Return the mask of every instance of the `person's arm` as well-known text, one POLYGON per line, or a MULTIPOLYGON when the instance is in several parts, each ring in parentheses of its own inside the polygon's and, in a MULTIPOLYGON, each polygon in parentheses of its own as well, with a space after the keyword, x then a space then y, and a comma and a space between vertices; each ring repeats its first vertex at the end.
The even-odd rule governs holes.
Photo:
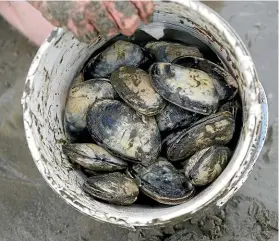
POLYGON ((42 13, 45 18, 55 26, 67 29, 73 33, 80 41, 89 43, 96 40, 97 36, 106 37, 112 36, 118 33, 128 36, 132 35, 136 30, 141 19, 143 23, 148 23, 148 21, 153 14, 154 8, 152 0, 148 1, 138 1, 134 0, 126 1, 61 1, 49 1, 27 1, 33 6, 42 13))

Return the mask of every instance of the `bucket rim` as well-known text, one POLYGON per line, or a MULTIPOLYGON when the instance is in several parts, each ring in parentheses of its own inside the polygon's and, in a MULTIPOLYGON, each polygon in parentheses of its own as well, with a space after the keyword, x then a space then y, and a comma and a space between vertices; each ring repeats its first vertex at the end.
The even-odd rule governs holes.
MULTIPOLYGON (((173 2, 196 11, 205 19, 210 22, 217 28, 222 30, 225 37, 230 46, 234 46, 233 52, 234 52, 238 61, 242 63, 239 67, 248 85, 254 87, 255 92, 250 94, 251 101, 247 120, 245 124, 249 130, 252 130, 250 134, 244 137, 243 142, 246 148, 238 149, 238 153, 237 157, 248 162, 239 166, 240 161, 236 162, 232 166, 233 170, 229 173, 225 171, 218 177, 219 182, 214 183, 207 188, 205 197, 199 200, 194 199, 195 203, 186 205, 179 205, 182 209, 171 212, 167 212, 162 216, 154 217, 148 216, 140 219, 130 216, 123 220, 123 217, 107 218, 107 215, 98 215, 98 213, 94 216, 90 215, 85 208, 81 208, 78 203, 75 203, 69 199, 62 197, 66 202, 80 211, 100 221, 108 222, 129 228, 142 227, 148 227, 156 225, 164 225, 172 222, 184 220, 192 214, 211 204, 215 203, 218 207, 224 205, 229 198, 239 189, 248 177, 263 146, 267 132, 268 114, 268 106, 264 90, 260 82, 252 59, 245 45, 237 34, 227 22, 211 9, 202 3, 194 1, 174 0, 173 2)), ((33 158, 39 170, 38 161, 45 161, 41 155, 38 147, 32 137, 32 129, 29 122, 32 118, 28 109, 28 100, 29 90, 34 80, 32 77, 38 67, 41 58, 47 51, 52 42, 64 35, 67 32, 58 28, 55 33, 44 42, 38 51, 32 62, 27 76, 26 83, 21 102, 24 110, 24 125, 27 142, 33 158)), ((61 196, 59 190, 55 189, 50 180, 45 177, 41 171, 42 175, 48 184, 61 196)), ((236 158, 235 154, 232 158, 236 158)))

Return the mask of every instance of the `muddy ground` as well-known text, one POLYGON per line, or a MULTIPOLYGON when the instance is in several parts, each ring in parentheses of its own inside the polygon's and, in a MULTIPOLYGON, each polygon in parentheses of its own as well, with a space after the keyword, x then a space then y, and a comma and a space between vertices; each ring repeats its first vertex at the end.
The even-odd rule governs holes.
POLYGON ((136 235, 125 230, 108 224, 103 224, 93 220, 75 210, 58 197, 47 185, 34 165, 27 146, 24 134, 20 102, 26 74, 37 49, 13 29, 0 17, 0 191, 0 241, 42 241, 46 240, 57 241, 116 241, 124 240, 135 241, 139 239, 153 241, 163 240, 168 241, 207 241, 211 240, 220 241, 274 241, 278 239, 278 218, 277 214, 278 176, 278 148, 278 77, 278 18, 278 2, 229 2, 206 2, 212 7, 233 26, 248 47, 255 62, 260 79, 265 89, 269 102, 269 131, 265 146, 249 178, 234 198, 233 197, 222 210, 211 209, 196 216, 192 220, 174 227, 170 227, 160 230, 153 230, 136 235))

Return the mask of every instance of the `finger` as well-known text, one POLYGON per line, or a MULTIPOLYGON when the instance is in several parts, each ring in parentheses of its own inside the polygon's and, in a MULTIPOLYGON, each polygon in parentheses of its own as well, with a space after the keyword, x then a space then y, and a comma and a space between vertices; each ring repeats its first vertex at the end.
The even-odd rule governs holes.
POLYGON ((148 23, 148 17, 153 14, 153 2, 148 0, 148 1, 131 0, 130 0, 136 7, 138 9, 141 19, 145 24, 148 23))
POLYGON ((148 22, 150 22, 148 23, 152 22, 152 19, 154 11, 154 4, 152 0, 150 1, 146 1, 146 4, 144 6, 148 14, 147 21, 148 22))
POLYGON ((119 33, 119 29, 118 29, 117 25, 112 17, 107 11, 105 6, 103 2, 89 2, 87 7, 85 9, 85 17, 94 27, 101 37, 109 37, 119 33))
POLYGON ((84 19, 81 21, 78 19, 72 19, 72 18, 68 20, 66 28, 71 31, 80 42, 89 43, 91 43, 95 41, 98 37, 98 35, 95 30, 93 26, 85 20, 84 19))
POLYGON ((138 11, 134 5, 130 2, 122 1, 107 1, 103 3, 106 5, 106 8, 117 24, 119 29, 121 33, 127 36, 129 36, 133 34, 136 30, 139 24, 139 20, 138 11))
POLYGON ((79 34, 78 31, 76 24, 75 24, 73 19, 71 18, 70 18, 67 23, 66 28, 70 31, 71 31, 77 38, 79 34))
POLYGON ((82 36, 85 36, 83 37, 87 43, 91 43, 95 42, 98 38, 99 34, 96 31, 93 25, 88 22, 85 26, 84 31, 85 32, 81 32, 82 36))
POLYGON ((134 0, 130 0, 136 7, 138 9, 140 17, 141 17, 141 19, 144 23, 146 22, 147 14, 145 11, 145 9, 143 5, 143 2, 142 1, 134 0))
POLYGON ((145 1, 144 4, 144 8, 145 8, 147 13, 149 14, 147 15, 152 15, 154 12, 154 4, 152 0, 147 0, 149 1, 145 1))

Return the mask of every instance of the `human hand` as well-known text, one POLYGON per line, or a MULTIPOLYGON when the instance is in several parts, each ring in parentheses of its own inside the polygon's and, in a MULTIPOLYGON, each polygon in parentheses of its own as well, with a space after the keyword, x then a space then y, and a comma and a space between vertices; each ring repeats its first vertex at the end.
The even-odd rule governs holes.
POLYGON ((95 41, 98 36, 105 37, 110 37, 115 35, 118 33, 128 36, 132 35, 137 29, 140 20, 144 23, 148 23, 150 18, 153 15, 154 7, 152 0, 144 0, 114 1, 82 1, 78 0, 74 1, 46 1, 29 1, 30 4, 40 11, 47 20, 57 27, 61 27, 69 30, 82 42, 90 43, 95 41))

